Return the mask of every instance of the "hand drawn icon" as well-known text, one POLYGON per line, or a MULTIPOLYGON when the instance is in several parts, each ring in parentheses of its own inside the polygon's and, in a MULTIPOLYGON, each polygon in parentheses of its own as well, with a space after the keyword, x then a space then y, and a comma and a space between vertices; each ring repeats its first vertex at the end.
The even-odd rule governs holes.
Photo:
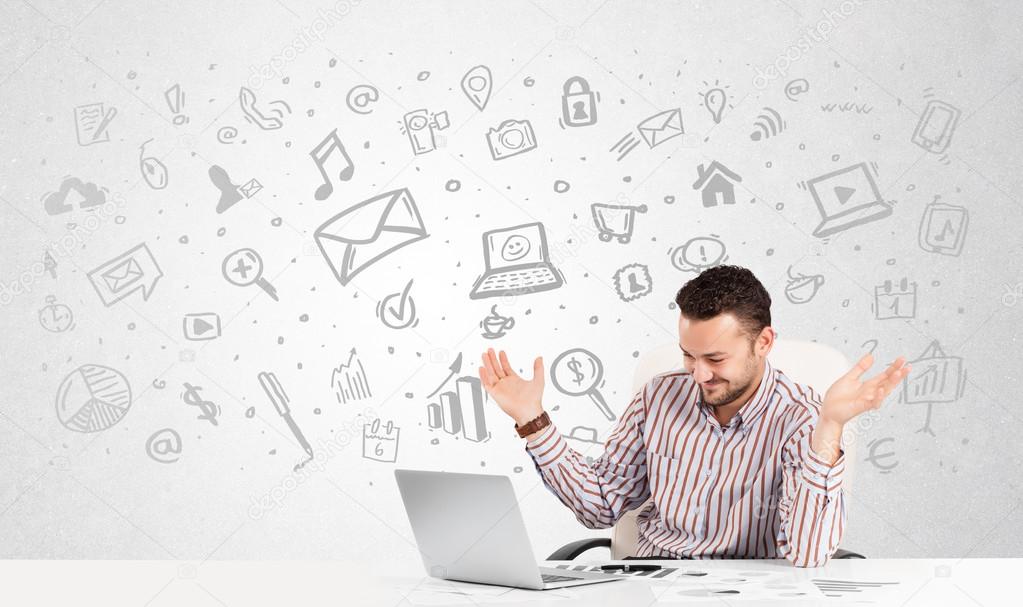
POLYGON ((492 76, 489 68, 483 65, 479 65, 470 69, 463 77, 461 81, 461 87, 463 92, 466 96, 480 111, 484 110, 490 98, 492 86, 492 76))
POLYGON ((1006 283, 1003 283, 1004 292, 1001 298, 1001 303, 1007 307, 1014 307, 1016 303, 1023 299, 1023 283, 1017 283, 1014 287, 1006 283))
POLYGON ((949 356, 945 354, 938 341, 934 339, 917 360, 909 361, 913 369, 902 385, 901 401, 908 404, 927 404, 927 411, 924 426, 915 432, 926 432, 934 436, 934 431, 929 427, 934 403, 955 402, 965 392, 966 374, 961 357, 949 356))
POLYGON ((91 270, 87 276, 103 303, 108 307, 140 289, 144 300, 149 298, 157 282, 163 275, 162 271, 145 243, 142 243, 91 270))
POLYGON ((46 297, 47 305, 41 308, 38 312, 38 318, 42 327, 48 331, 58 333, 66 331, 74 327, 73 314, 70 308, 63 304, 56 303, 56 296, 50 295, 46 297))
POLYGON ((860 163, 810 179, 806 184, 809 189, 823 221, 814 229, 813 235, 822 238, 873 221, 888 217, 892 212, 892 205, 883 199, 870 169, 866 163, 860 163))
POLYGON ((810 88, 809 82, 805 79, 801 78, 799 79, 795 79, 786 84, 784 91, 787 98, 791 101, 797 101, 797 97, 808 92, 810 88))
POLYGON ((254 92, 246 87, 241 87, 239 93, 240 106, 248 121, 263 130, 276 130, 282 128, 285 112, 290 116, 291 108, 287 103, 281 100, 276 100, 267 105, 272 108, 267 114, 256 107, 256 97, 254 92))
POLYGON ((872 440, 868 443, 869 455, 865 460, 871 463, 882 474, 888 474, 898 465, 898 461, 890 462, 888 460, 895 457, 895 451, 886 451, 878 453, 880 447, 887 443, 894 442, 894 437, 886 437, 872 440))
POLYGON ((264 188, 259 181, 253 178, 238 188, 239 192, 246 198, 251 198, 264 188))
POLYGON ((143 178, 149 187, 155 190, 160 190, 165 188, 168 183, 168 172, 166 166, 157 158, 150 156, 145 156, 145 146, 154 139, 150 139, 141 144, 139 151, 139 168, 143 178))
POLYGON ((203 399, 198 392, 202 390, 202 386, 194 386, 189 383, 185 382, 183 386, 185 390, 181 397, 185 404, 198 407, 201 412, 197 419, 209 421, 214 426, 218 425, 217 417, 221 411, 220 406, 208 400, 203 399))
MULTIPOLYGON (((714 123, 719 124, 722 118, 724 110, 728 107, 733 107, 728 103, 729 96, 725 89, 729 86, 719 86, 719 82, 715 81, 714 86, 706 91, 699 94, 702 98, 702 103, 706 110, 710 113, 714 123)), ((704 82, 705 86, 708 83, 704 82)))
POLYGON ((720 204, 736 204, 735 184, 742 181, 742 177, 715 160, 708 165, 700 164, 697 168, 698 179, 692 184, 693 190, 701 190, 703 204, 705 208, 714 207, 720 204))
POLYGON ((757 141, 765 140, 778 134, 784 130, 786 126, 785 122, 777 111, 769 107, 764 107, 763 112, 757 118, 754 124, 754 129, 750 134, 750 140, 757 141))
POLYGON ((485 271, 476 281, 470 294, 471 299, 510 295, 521 295, 556 289, 564 284, 564 277, 550 262, 544 226, 537 222, 484 232, 483 237, 485 271))
POLYGON ((218 142, 226 144, 233 144, 234 140, 238 134, 237 128, 229 125, 219 128, 217 134, 217 138, 218 142))
POLYGON ((257 180, 253 179, 241 186, 233 183, 225 169, 217 165, 212 165, 208 170, 209 179, 220 192, 220 197, 215 211, 220 214, 228 210, 236 203, 245 198, 250 198, 261 190, 262 186, 257 180))
POLYGON ((210 313, 190 313, 185 315, 183 319, 183 330, 185 339, 192 341, 203 341, 215 339, 221 335, 221 322, 218 313, 208 312, 210 313))
POLYGON ((616 292, 622 301, 628 302, 633 301, 651 293, 653 288, 652 279, 647 265, 636 263, 623 266, 616 271, 613 277, 616 292))
POLYGON ((490 129, 486 136, 491 155, 494 160, 501 160, 533 150, 537 147, 535 135, 529 120, 506 120, 495 129, 490 129))
POLYGON ((968 210, 962 206, 940 203, 936 199, 926 206, 921 220, 919 232, 919 243, 921 248, 926 251, 951 256, 958 256, 962 251, 967 231, 969 219, 968 210))
POLYGON ((347 362, 341 364, 332 370, 330 382, 337 400, 341 404, 372 397, 367 376, 360 359, 357 356, 356 349, 352 347, 347 362))
POLYGON ((630 242, 634 229, 635 217, 636 213, 647 213, 647 205, 632 206, 628 205, 615 205, 599 203, 592 203, 590 207, 592 216, 598 231, 598 239, 604 242, 609 242, 616 237, 619 243, 626 244, 630 242))
POLYGON ((949 146, 960 118, 961 112, 958 108, 939 100, 930 99, 922 113, 911 138, 911 142, 929 152, 937 154, 944 152, 949 146))
POLYGON ((574 348, 564 352, 555 359, 551 367, 551 375, 552 381, 556 388, 563 393, 570 396, 576 396, 587 395, 609 421, 617 418, 599 391, 603 376, 603 367, 601 362, 593 353, 581 348, 574 348))
POLYGON ((243 248, 235 251, 226 256, 222 264, 222 274, 227 281, 236 286, 247 286, 256 284, 275 301, 279 301, 276 288, 263 277, 264 267, 262 259, 256 251, 250 248, 243 248))
POLYGON ((421 155, 435 150, 437 146, 435 139, 435 131, 446 130, 450 125, 446 110, 432 115, 427 109, 419 109, 406 113, 403 117, 402 132, 406 134, 415 155, 421 155))
POLYGON ((340 181, 349 181, 354 175, 354 165, 338 135, 336 127, 316 146, 309 153, 321 175, 323 183, 318 186, 314 194, 315 199, 319 201, 324 200, 334 192, 334 186, 330 176, 335 171, 340 181), (327 162, 335 151, 338 153, 332 156, 338 160, 332 164, 340 166, 329 173, 326 167, 327 162))
POLYGON ((370 114, 373 110, 371 104, 379 100, 379 93, 377 89, 370 85, 361 84, 354 87, 349 90, 346 98, 346 104, 350 110, 356 113, 364 115, 370 114))
POLYGON ((670 251, 669 255, 673 266, 680 271, 700 273, 704 270, 721 264, 728 259, 724 243, 715 234, 708 237, 696 237, 691 239, 684 244, 670 251))
POLYGON ((165 100, 169 108, 174 115, 172 123, 178 126, 189 122, 190 118, 180 113, 183 111, 185 103, 185 96, 179 84, 176 83, 164 91, 164 96, 165 100))
POLYGON ((76 203, 80 209, 87 209, 104 204, 108 190, 90 182, 84 182, 77 177, 65 176, 62 181, 58 191, 45 194, 42 199, 44 208, 49 215, 56 215, 72 211, 76 203), (69 196, 73 191, 75 196, 69 200, 69 196))
POLYGON ((836 102, 821 104, 820 106, 821 112, 830 113, 836 112, 841 113, 869 114, 873 110, 873 106, 865 103, 857 103, 849 101, 834 103, 836 102))
POLYGON ((128 412, 132 403, 131 388, 125 376, 116 370, 102 365, 86 364, 80 366, 74 371, 67 375, 58 388, 56 399, 56 409, 59 421, 68 429, 76 432, 89 433, 105 430, 119 422, 128 412))
POLYGON ((174 430, 169 428, 165 428, 157 431, 149 437, 146 443, 146 452, 149 457, 157 462, 167 464, 176 462, 180 457, 182 450, 182 443, 180 435, 174 430))
POLYGON ((450 379, 461 372, 462 360, 462 355, 460 352, 456 357, 452 364, 448 366, 448 374, 440 384, 432 392, 427 395, 427 398, 431 398, 439 392, 447 383, 450 379))
POLYGON ((394 425, 393 421, 388 421, 381 432, 381 419, 375 419, 372 423, 368 423, 363 426, 363 458, 388 463, 396 462, 400 433, 400 428, 394 425))
POLYGON ((51 278, 56 279, 57 277, 56 273, 57 263, 55 259, 48 250, 44 254, 43 261, 44 271, 50 274, 51 278))
POLYGON ((338 281, 346 286, 356 275, 388 255, 408 245, 428 237, 415 201, 408 189, 402 188, 384 193, 357 204, 335 215, 318 227, 314 234, 314 238, 322 254, 338 281))
POLYGON ((78 145, 83 146, 109 141, 110 137, 107 129, 117 112, 116 108, 112 107, 106 110, 103 103, 95 103, 75 107, 74 113, 78 145))
POLYGON ((409 281, 400 293, 393 293, 387 296, 377 304, 376 311, 377 316, 385 326, 394 329, 402 329, 417 325, 418 321, 415 303, 409 294, 413 280, 409 281))
POLYGON ((815 296, 825 281, 825 277, 821 274, 817 274, 809 275, 800 273, 793 275, 793 271, 792 266, 789 266, 787 272, 788 278, 784 292, 787 300, 794 304, 804 304, 810 302, 815 296))
POLYGON ((504 336, 510 330, 514 328, 515 324, 515 320, 513 317, 501 315, 496 310, 498 304, 494 304, 491 308, 490 314, 485 317, 481 321, 479 326, 483 329, 482 337, 486 339, 497 339, 504 336))
POLYGON ((651 149, 684 134, 682 118, 680 109, 671 109, 659 113, 644 120, 637 127, 642 138, 651 149))
POLYGON ((640 142, 631 131, 630 131, 613 145, 609 150, 610 151, 618 154, 617 161, 621 161, 634 149, 638 146, 640 142))
POLYGON ((881 285, 875 285, 873 309, 877 320, 894 319, 911 319, 916 317, 917 293, 917 283, 909 283, 905 277, 900 280, 898 286, 894 286, 891 280, 887 280, 881 285))
POLYGON ((478 377, 464 376, 458 378, 455 382, 454 390, 444 391, 439 395, 439 402, 429 403, 427 409, 429 428, 440 429, 451 435, 461 434, 467 440, 478 443, 487 441, 492 437, 486 426, 485 411, 486 394, 478 377))
POLYGON ((293 470, 297 471, 314 458, 314 452, 311 446, 291 415, 290 400, 285 392, 276 375, 272 372, 263 372, 258 373, 257 378, 264 392, 270 400, 278 413, 286 423, 294 436, 308 457, 294 466, 293 470))
POLYGON ((563 128, 567 127, 581 127, 596 124, 597 120, 597 112, 596 105, 600 98, 599 93, 592 91, 587 80, 579 76, 575 76, 565 81, 563 86, 562 103, 562 117, 559 121, 559 125, 563 128))
POLYGON ((596 428, 580 425, 572 428, 568 434, 562 434, 565 438, 595 445, 599 445, 598 432, 596 428))

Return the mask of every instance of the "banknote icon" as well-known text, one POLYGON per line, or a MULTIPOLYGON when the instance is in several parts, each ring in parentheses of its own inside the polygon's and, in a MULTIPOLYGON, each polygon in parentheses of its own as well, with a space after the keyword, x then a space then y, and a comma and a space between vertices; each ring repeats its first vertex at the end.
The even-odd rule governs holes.
POLYGON ((137 290, 142 290, 143 299, 148 299, 152 292, 156 283, 163 275, 162 271, 145 243, 142 243, 93 269, 88 274, 89 280, 105 305, 110 306, 137 290))

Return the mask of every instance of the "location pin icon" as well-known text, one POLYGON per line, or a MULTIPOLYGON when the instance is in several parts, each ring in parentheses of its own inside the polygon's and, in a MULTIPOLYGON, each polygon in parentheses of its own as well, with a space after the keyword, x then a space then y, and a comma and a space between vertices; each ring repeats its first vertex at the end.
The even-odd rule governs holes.
POLYGON ((489 100, 492 88, 492 76, 488 67, 482 65, 478 65, 470 69, 463 77, 461 83, 461 87, 464 93, 473 104, 481 111, 483 111, 489 100))

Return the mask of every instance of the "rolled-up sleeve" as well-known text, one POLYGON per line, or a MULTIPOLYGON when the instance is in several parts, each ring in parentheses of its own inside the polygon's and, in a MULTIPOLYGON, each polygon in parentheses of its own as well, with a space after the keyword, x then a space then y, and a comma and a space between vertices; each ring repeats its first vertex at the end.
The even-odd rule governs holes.
POLYGON ((846 515, 841 481, 845 470, 845 453, 842 449, 834 464, 829 464, 812 451, 811 442, 815 419, 808 417, 803 420, 784 446, 782 454, 783 476, 783 491, 779 506, 781 524, 776 542, 778 553, 798 567, 822 567, 838 548, 844 528, 846 515))
POLYGON ((588 465, 584 456, 570 447, 553 423, 526 444, 525 449, 531 457, 546 487, 563 503, 573 511, 579 521, 588 528, 599 529, 611 527, 625 513, 641 505, 650 497, 647 479, 645 445, 643 429, 646 418, 645 389, 637 394, 606 441, 604 454, 588 465))

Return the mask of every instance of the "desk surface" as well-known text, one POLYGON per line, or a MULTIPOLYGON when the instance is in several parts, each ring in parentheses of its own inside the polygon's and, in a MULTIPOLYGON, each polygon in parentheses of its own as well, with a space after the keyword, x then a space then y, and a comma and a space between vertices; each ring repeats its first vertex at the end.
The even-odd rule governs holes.
MULTIPOLYGON (((191 607, 273 605, 380 605, 390 607, 413 605, 657 605, 898 605, 910 606, 961 605, 995 606, 1019 603, 1017 586, 1023 559, 870 559, 866 560, 833 560, 823 568, 798 569, 781 560, 643 561, 681 569, 659 580, 636 579, 554 591, 537 592, 439 581, 424 576, 422 571, 388 571, 384 568, 338 562, 280 561, 209 561, 202 563, 167 561, 0 561, 0 593, 4 604, 35 605, 187 605, 191 607), (465 597, 451 592, 467 588, 473 593, 465 597)), ((576 560, 571 566, 586 564, 576 560)))

